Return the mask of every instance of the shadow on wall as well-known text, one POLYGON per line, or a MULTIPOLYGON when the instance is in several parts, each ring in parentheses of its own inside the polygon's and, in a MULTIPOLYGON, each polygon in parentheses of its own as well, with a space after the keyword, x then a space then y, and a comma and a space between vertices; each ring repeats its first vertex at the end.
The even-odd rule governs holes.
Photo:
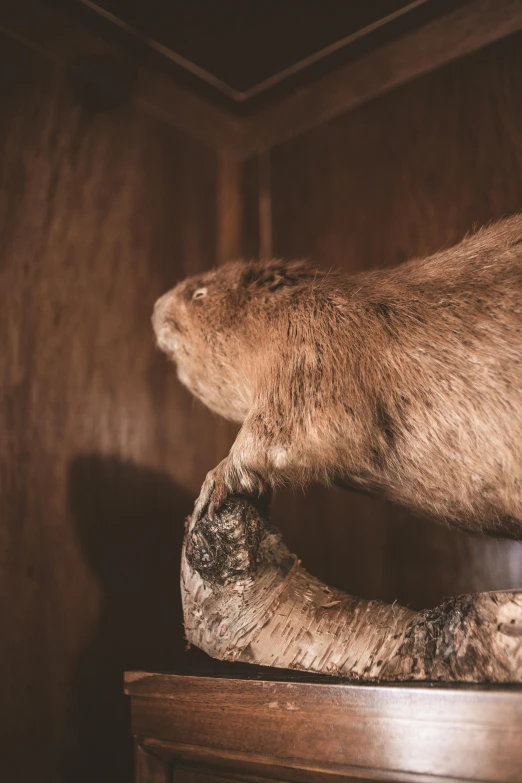
POLYGON ((127 698, 123 695, 122 676, 126 669, 171 669, 185 658, 179 583, 179 558, 183 533, 183 521, 192 509, 193 498, 163 474, 115 458, 91 455, 76 457, 70 464, 68 476, 68 503, 87 562, 100 581, 103 602, 97 630, 78 658, 70 687, 66 744, 62 778, 65 783, 85 783, 94 781, 129 782, 132 778, 132 749, 127 698))

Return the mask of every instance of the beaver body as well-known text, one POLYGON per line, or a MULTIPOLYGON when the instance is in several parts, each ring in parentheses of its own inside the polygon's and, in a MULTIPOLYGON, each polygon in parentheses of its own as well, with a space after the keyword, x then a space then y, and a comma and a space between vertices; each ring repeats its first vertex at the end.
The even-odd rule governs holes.
POLYGON ((156 302, 153 321, 158 345, 176 362, 181 381, 212 410, 243 425, 228 456, 207 476, 196 506, 196 515, 213 511, 230 493, 260 494, 281 483, 338 482, 379 494, 422 513, 468 529, 517 538, 522 537, 522 215, 483 229, 447 251, 391 269, 367 272, 350 277, 318 270, 303 262, 234 262, 181 283, 156 302))

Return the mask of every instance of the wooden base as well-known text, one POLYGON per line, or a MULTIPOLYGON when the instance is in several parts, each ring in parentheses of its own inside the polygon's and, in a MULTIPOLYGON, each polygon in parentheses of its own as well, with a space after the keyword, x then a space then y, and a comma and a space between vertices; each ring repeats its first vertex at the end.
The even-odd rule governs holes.
POLYGON ((129 672, 126 676, 126 692, 130 695, 132 730, 137 742, 136 779, 139 783, 230 783, 234 781, 292 781, 296 783, 348 783, 352 781, 394 781, 402 783, 519 783, 522 779, 522 688, 493 686, 355 685, 327 677, 211 662, 203 673, 197 670, 168 674, 129 672))
POLYGON ((522 592, 479 593, 452 598, 433 610, 417 613, 398 605, 360 599, 328 586, 303 569, 297 557, 288 551, 279 532, 266 521, 263 511, 240 497, 227 502, 213 521, 205 518, 196 523, 188 522, 182 556, 181 585, 186 639, 215 658, 372 681, 420 681, 514 683, 522 682, 522 592))

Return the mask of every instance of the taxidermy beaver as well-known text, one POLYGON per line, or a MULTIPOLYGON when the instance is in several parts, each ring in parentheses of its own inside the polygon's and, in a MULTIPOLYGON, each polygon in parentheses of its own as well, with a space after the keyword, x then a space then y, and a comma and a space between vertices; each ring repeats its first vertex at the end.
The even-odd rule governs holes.
POLYGON ((382 495, 420 512, 468 529, 516 538, 522 538, 522 214, 482 230, 446 251, 390 269, 367 272, 350 277, 317 269, 303 262, 234 262, 184 281, 157 301, 152 319, 158 345, 177 364, 179 379, 213 411, 243 425, 227 457, 207 475, 195 508, 196 516, 213 513, 230 493, 261 495, 281 483, 336 482, 382 495))

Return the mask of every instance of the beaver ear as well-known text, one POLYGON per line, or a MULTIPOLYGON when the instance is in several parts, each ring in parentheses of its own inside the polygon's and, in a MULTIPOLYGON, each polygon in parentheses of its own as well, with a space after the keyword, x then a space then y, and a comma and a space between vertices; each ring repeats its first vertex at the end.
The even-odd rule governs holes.
POLYGON ((259 284, 271 292, 274 292, 284 286, 292 285, 292 282, 283 274, 279 272, 275 271, 269 272, 268 269, 266 274, 259 284))
POLYGON ((254 286, 257 288, 263 288, 273 293, 284 286, 290 286, 295 284, 295 281, 286 273, 285 269, 272 267, 264 268, 260 268, 250 267, 246 272, 243 278, 243 284, 246 286, 254 286))

